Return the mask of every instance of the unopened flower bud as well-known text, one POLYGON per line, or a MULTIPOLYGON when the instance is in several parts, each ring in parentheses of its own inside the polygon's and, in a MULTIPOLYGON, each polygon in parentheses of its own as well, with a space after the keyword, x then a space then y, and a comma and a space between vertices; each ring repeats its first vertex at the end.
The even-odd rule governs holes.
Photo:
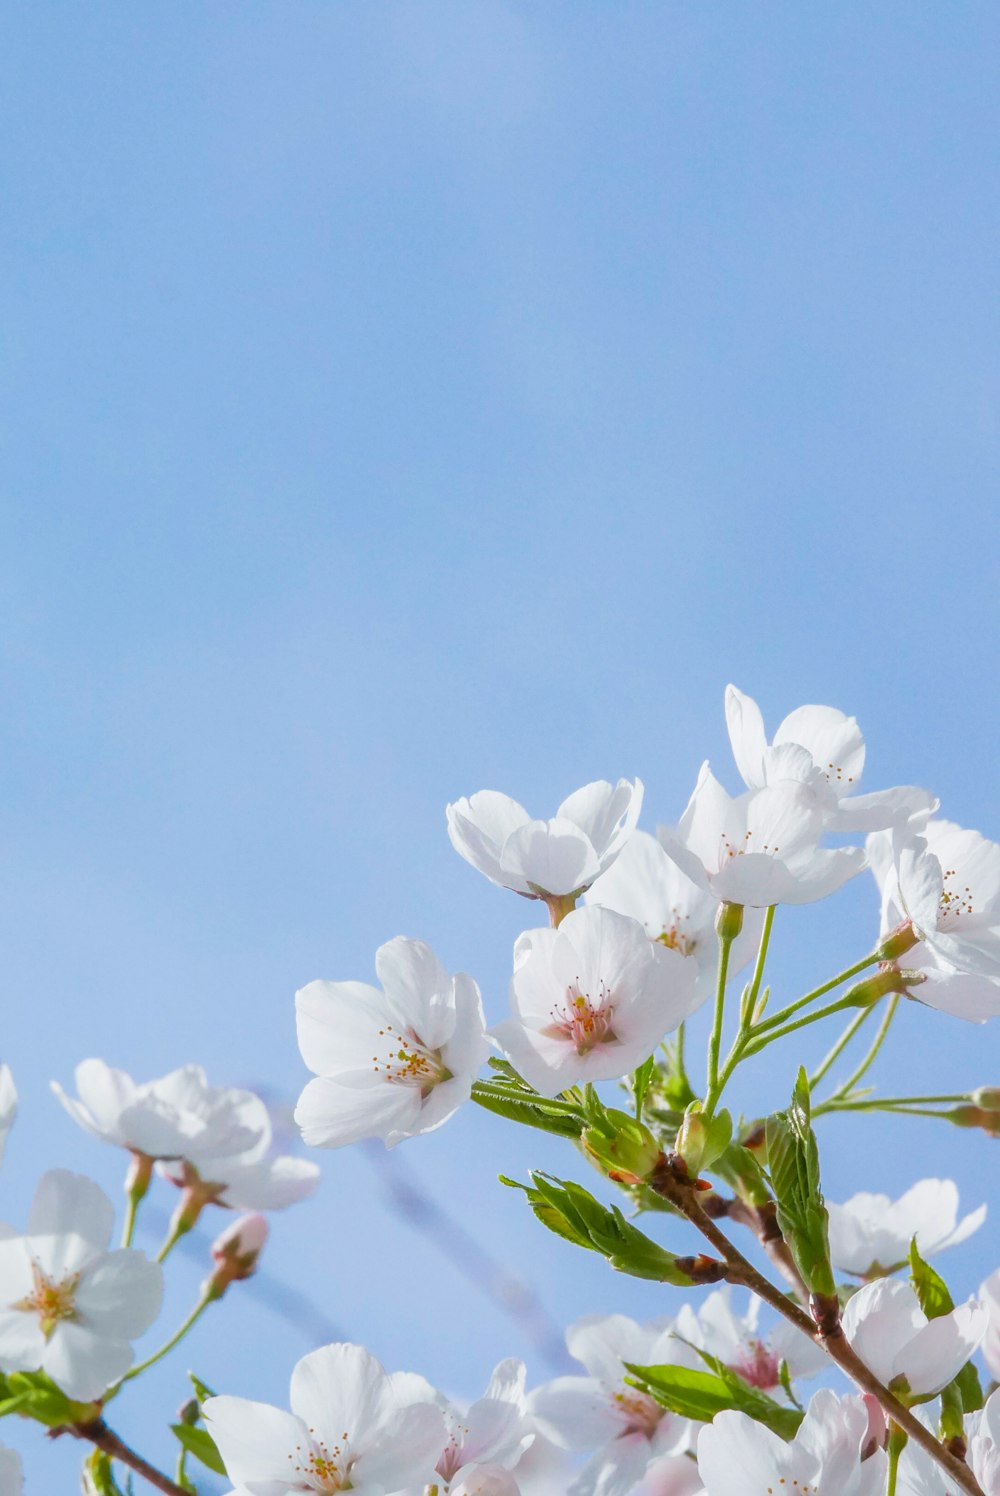
POLYGON ((901 971, 893 963, 884 963, 874 975, 863 979, 850 988, 841 1001, 844 1006, 866 1007, 874 1003, 889 993, 906 993, 909 986, 916 985, 925 980, 924 974, 916 971, 901 971))
POLYGON ((716 931, 721 939, 730 943, 742 932, 744 916, 744 909, 742 905, 728 902, 722 902, 717 912, 716 919, 716 931))
POLYGON ((690 1177, 695 1180, 702 1169, 711 1167, 729 1145, 732 1135, 732 1121, 727 1110, 707 1119, 701 1110, 702 1103, 697 1101, 690 1104, 684 1116, 675 1141, 675 1151, 683 1160, 690 1177))
POLYGON ((610 1108, 605 1114, 607 1119, 619 1122, 613 1134, 595 1126, 587 1127, 582 1133, 581 1142, 588 1155, 598 1168, 616 1182, 632 1185, 641 1183, 648 1179, 662 1156, 662 1149, 652 1133, 642 1123, 610 1108))
POLYGON ((232 1282, 246 1279, 255 1272, 258 1258, 266 1241, 269 1228, 265 1217, 257 1212, 239 1217, 216 1238, 211 1247, 215 1268, 205 1286, 205 1291, 215 1298, 220 1297, 232 1282))
POLYGON ((980 1128, 992 1137, 1000 1137, 1000 1094, 993 1088, 984 1088, 973 1093, 969 1104, 964 1104, 951 1108, 943 1115, 955 1125, 968 1128, 980 1128))

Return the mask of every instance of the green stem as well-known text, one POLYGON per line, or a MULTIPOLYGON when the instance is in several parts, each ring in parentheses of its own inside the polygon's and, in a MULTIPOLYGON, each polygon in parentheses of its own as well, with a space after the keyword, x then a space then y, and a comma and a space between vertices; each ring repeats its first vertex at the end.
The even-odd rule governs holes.
POLYGON ((501 1085, 496 1083, 476 1081, 472 1089, 472 1100, 478 1100, 482 1097, 491 1097, 498 1100, 510 1100, 525 1103, 539 1103, 547 1110, 576 1116, 580 1115, 580 1107, 577 1103, 564 1102, 558 1098, 540 1097, 535 1093, 501 1085))
POLYGON ((755 1026, 756 1033, 761 1033, 782 1025, 796 1012, 877 962, 879 958, 877 954, 870 954, 862 960, 847 968, 831 979, 765 1020, 755 1026))
POLYGON ((183 1339, 200 1317, 209 1304, 215 1301, 217 1294, 213 1292, 204 1292, 193 1309, 174 1334, 152 1355, 129 1370, 122 1379, 123 1382, 133 1379, 159 1361, 183 1339))
POLYGON ((719 954, 717 984, 713 1020, 708 1050, 707 1086, 704 1110, 705 1117, 711 1116, 721 1091, 719 1080, 719 1065, 729 958, 733 937, 723 932, 719 934, 719 954))
POLYGON ((149 1188, 152 1175, 153 1159, 145 1154, 134 1152, 131 1157, 130 1164, 125 1183, 126 1207, 121 1246, 126 1249, 131 1246, 139 1207, 149 1188))
POLYGON ((758 950, 746 1005, 748 1024, 752 1022, 753 1014, 759 996, 776 909, 775 905, 766 908, 758 950))
POLYGON ((810 1090, 814 1089, 819 1083, 872 1013, 873 1008, 865 1008, 860 1011, 849 1023, 809 1079, 810 1090))
POLYGON ((750 983, 744 991, 740 1015, 740 1026, 718 1076, 716 1088, 706 1098, 705 1111, 711 1114, 732 1074, 744 1055, 746 1043, 753 1031, 752 1019, 759 996, 776 906, 769 906, 766 910, 753 974, 750 983))
MULTIPOLYGON (((849 1096, 872 1065, 880 1050, 890 1028, 901 1000, 901 993, 893 993, 872 1043, 864 1057, 851 1075, 837 1087, 833 1095, 836 1098, 849 1096)), ((864 1017, 874 1010, 874 1007, 863 1010, 864 1017)))
POLYGON ((886 1496, 896 1496, 899 1460, 903 1450, 908 1442, 908 1434, 894 1422, 890 1422, 889 1434, 887 1447, 888 1461, 888 1480, 886 1490, 886 1496))
POLYGON ((749 1056, 755 1054, 772 1043, 802 1028, 855 1005, 853 1001, 841 998, 816 1010, 812 1013, 791 1021, 778 1028, 764 1027, 766 1031, 762 1033, 762 1026, 758 1025, 752 1030, 750 1040, 744 1049, 744 1055, 749 1056))

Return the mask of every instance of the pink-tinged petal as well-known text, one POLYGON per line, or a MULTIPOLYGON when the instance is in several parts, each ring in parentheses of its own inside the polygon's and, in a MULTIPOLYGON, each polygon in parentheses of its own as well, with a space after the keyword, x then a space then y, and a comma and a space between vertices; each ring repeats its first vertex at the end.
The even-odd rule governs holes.
POLYGON ((239 1486, 248 1486, 256 1493, 264 1482, 274 1481, 276 1491, 283 1493, 289 1489, 289 1473, 295 1462, 296 1452, 309 1449, 309 1438, 305 1424, 293 1414, 266 1404, 232 1396, 218 1396, 206 1400, 203 1407, 206 1424, 218 1448, 230 1478, 239 1486))
POLYGON ((36 1370, 41 1366, 46 1346, 46 1342, 37 1314, 11 1309, 1 1309, 0 1314, 0 1369, 7 1371, 21 1370, 25 1371, 36 1370))
POLYGON ((119 1249, 102 1258, 82 1275, 74 1298, 75 1306, 86 1323, 103 1335, 132 1341, 147 1330, 160 1312, 163 1295, 163 1273, 159 1264, 148 1260, 142 1252, 134 1249, 119 1249))
POLYGON ((114 1227, 114 1207, 105 1192, 92 1179, 56 1168, 44 1174, 38 1184, 29 1215, 27 1231, 30 1237, 65 1238, 65 1245, 54 1244, 52 1254, 48 1257, 49 1269, 55 1275, 76 1270, 88 1256, 106 1250, 114 1227))
POLYGON ((71 1400, 85 1402, 97 1399, 130 1368, 134 1353, 126 1340, 111 1339, 79 1323, 64 1321, 56 1326, 46 1346, 41 1367, 71 1400))
POLYGON ((604 780, 593 782, 576 791, 564 800, 557 810, 557 819, 572 821, 587 836, 603 867, 608 866, 635 828, 641 808, 643 796, 642 782, 638 779, 632 782, 622 779, 614 786, 604 780))
POLYGON ((520 1487, 517 1481, 509 1470, 494 1464, 477 1464, 462 1469, 457 1478, 449 1486, 449 1496, 519 1496, 520 1487))
POLYGON ((566 1376, 557 1378, 536 1388, 528 1397, 529 1414, 545 1435, 562 1448, 581 1450, 591 1449, 619 1435, 623 1421, 615 1414, 607 1390, 594 1378, 566 1376))
POLYGON ((732 685, 727 685, 725 695, 725 713, 734 759, 745 784, 751 788, 762 787, 765 782, 764 759, 767 742, 762 715, 756 702, 732 685))
POLYGON ((696 1463, 684 1455, 672 1455, 657 1460, 649 1467, 638 1496, 696 1496, 704 1490, 696 1463))
POLYGON ((838 794, 848 794, 861 778, 865 759, 865 742, 855 719, 832 707, 807 705, 796 709, 785 718, 773 736, 775 746, 788 743, 799 744, 807 750, 815 763, 838 794))
POLYGON ((988 1310, 975 1300, 957 1307, 952 1313, 933 1319, 917 1333, 897 1356, 897 1369, 905 1375, 912 1391, 917 1394, 937 1393, 953 1379, 978 1348, 986 1334, 988 1326, 988 1310))
POLYGON ((598 858, 587 836, 570 820, 553 819, 549 821, 531 821, 513 831, 504 845, 501 862, 505 883, 539 894, 565 895, 586 887, 598 876, 600 869, 598 858))
POLYGON ((316 1078, 306 1085, 296 1106, 294 1116, 305 1142, 311 1146, 336 1148, 366 1138, 382 1138, 390 1131, 410 1128, 415 1124, 421 1105, 419 1091, 410 1086, 394 1085, 381 1079, 373 1072, 362 1077, 316 1078))
POLYGON ((351 981, 339 982, 316 980, 297 991, 295 996, 297 1037, 300 1051, 308 1068, 318 1075, 337 1075, 367 1066, 373 1053, 372 1040, 389 1016, 389 1007, 383 992, 368 984, 351 981))

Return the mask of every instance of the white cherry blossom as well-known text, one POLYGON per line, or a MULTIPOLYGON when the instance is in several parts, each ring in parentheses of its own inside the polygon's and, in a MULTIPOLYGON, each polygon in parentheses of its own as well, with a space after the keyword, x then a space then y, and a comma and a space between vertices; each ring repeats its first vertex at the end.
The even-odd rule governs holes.
POLYGON ((307 1144, 337 1148, 363 1138, 381 1138, 389 1148, 403 1139, 438 1128, 470 1096, 473 1079, 488 1053, 481 999, 476 983, 466 974, 449 975, 426 943, 399 936, 378 949, 374 963, 384 991, 360 982, 313 981, 296 994, 298 1040, 303 1059, 318 1078, 307 1083, 294 1114, 307 1144))
POLYGON ((291 1373, 290 1412, 234 1396, 212 1397, 204 1403, 204 1416, 230 1477, 240 1492, 271 1496, 303 1491, 326 1493, 353 1492, 355 1496, 383 1496, 429 1482, 444 1435, 442 1413, 431 1401, 410 1399, 405 1378, 389 1376, 374 1356, 358 1345, 337 1342, 302 1357, 291 1373))
MULTIPOLYGON (((693 963, 697 984, 694 1004, 695 1008, 714 995, 717 980, 718 948, 715 925, 719 904, 712 894, 691 880, 667 854, 654 836, 636 829, 610 869, 584 895, 585 904, 596 904, 641 921, 649 937, 676 951, 693 963)), ((730 950, 729 969, 734 975, 753 959, 759 942, 764 915, 758 910, 748 909, 744 919, 743 928, 730 950)))
POLYGON ((52 1170, 40 1179, 24 1236, 7 1227, 0 1227, 0 1370, 45 1371, 67 1396, 79 1402, 96 1399, 127 1371, 133 1360, 131 1342, 146 1330, 158 1314, 162 1296, 162 1270, 135 1249, 108 1250, 114 1223, 114 1208, 96 1182, 63 1170, 52 1170))
POLYGON ((739 1315, 734 1311, 732 1290, 727 1287, 709 1293, 699 1304, 697 1310, 684 1304, 676 1317, 675 1331, 682 1339, 722 1361, 751 1385, 770 1392, 780 1385, 780 1367, 784 1361, 792 1378, 813 1376, 830 1365, 826 1353, 793 1325, 783 1320, 762 1335, 759 1329, 760 1299, 749 1294, 746 1314, 739 1315))
POLYGON ((696 1461, 687 1454, 666 1456, 654 1462, 650 1467, 645 1477, 636 1490, 636 1496, 703 1496, 704 1489, 696 1461))
POLYGON ((100 1059, 92 1058, 81 1062, 74 1071, 78 1097, 69 1096, 58 1082, 52 1081, 52 1090, 78 1125, 102 1140, 152 1159, 211 1158, 244 1153, 272 1135, 268 1109, 261 1098, 247 1090, 209 1086, 203 1067, 191 1063, 153 1081, 138 1084, 126 1072, 113 1068, 100 1059))
POLYGON ((732 798, 715 778, 706 762, 701 769, 697 785, 677 827, 659 827, 658 836, 667 853, 688 877, 720 901, 763 907, 780 903, 810 903, 833 892, 866 865, 861 848, 822 849, 818 843, 825 826, 825 816, 807 785, 788 778, 732 798))
POLYGON ((0 1162, 2 1162, 7 1138, 17 1114, 18 1097, 16 1088, 10 1068, 5 1064, 0 1064, 0 1162))
POLYGON ((1000 1496, 1000 1391, 994 1391, 987 1400, 979 1415, 966 1420, 969 1437, 968 1461, 986 1496, 1000 1496))
POLYGON ((320 1172, 316 1163, 290 1155, 272 1155, 264 1145, 245 1154, 227 1155, 215 1158, 199 1157, 197 1165, 187 1160, 158 1162, 157 1168, 163 1177, 185 1191, 198 1206, 211 1203, 231 1209, 252 1212, 283 1209, 313 1195, 319 1182, 320 1172))
POLYGON ((690 1444, 691 1428, 689 1421, 675 1417, 649 1396, 626 1383, 625 1362, 637 1365, 698 1364, 696 1355, 673 1334, 672 1321, 663 1320, 641 1325, 624 1315, 587 1316, 566 1333, 569 1352, 586 1368, 588 1376, 562 1376, 529 1393, 529 1410, 544 1435, 566 1449, 597 1451, 568 1488, 569 1496, 627 1496, 658 1459, 682 1452, 690 1444))
POLYGON ((982 1021, 1000 1013, 1000 845, 946 820, 930 820, 919 835, 904 831, 871 835, 867 844, 868 856, 882 896, 882 934, 888 934, 908 920, 920 945, 906 953, 906 965, 919 968, 924 979, 914 993, 922 1002, 971 1021, 982 1021))
POLYGON ((807 785, 824 811, 827 829, 839 831, 871 831, 908 822, 931 814, 937 803, 930 793, 915 786, 900 786, 863 795, 857 793, 865 758, 865 742, 855 719, 832 707, 809 705, 798 708, 783 719, 770 744, 767 740, 762 715, 756 702, 730 684, 724 693, 727 725, 737 767, 747 787, 756 790, 789 778, 807 785))
POLYGON ((828 1201, 830 1253, 834 1267, 860 1277, 876 1276, 896 1269, 907 1261, 911 1241, 915 1235, 919 1253, 924 1259, 961 1242, 979 1228, 986 1216, 985 1204, 958 1220, 958 1189, 952 1180, 931 1178, 919 1181, 894 1202, 887 1195, 859 1192, 842 1204, 828 1201))
POLYGON ((466 1467, 457 1479, 447 1487, 448 1496, 520 1496, 520 1486, 511 1471, 498 1465, 481 1464, 466 1467))
POLYGON ((986 1364, 993 1378, 1000 1381, 1000 1268, 997 1268, 979 1288, 979 1298, 986 1308, 988 1315, 988 1327, 981 1349, 986 1364))
POLYGON ((554 1096, 573 1083, 616 1078, 637 1067, 690 1012, 696 999, 695 970, 679 952, 649 940, 638 921, 593 904, 568 913, 559 927, 526 931, 515 944, 511 999, 514 1016, 498 1024, 491 1033, 517 1070, 541 1095, 554 1096))
POLYGON ((788 1443, 763 1425, 738 1411, 723 1411, 699 1433, 697 1450, 699 1471, 704 1482, 706 1496, 762 1496, 771 1490, 794 1492, 796 1496, 883 1496, 888 1465, 884 1451, 879 1450, 862 1460, 868 1429, 868 1412, 860 1396, 839 1397, 827 1388, 815 1393, 796 1436, 788 1443))
MULTIPOLYGON (((533 1428, 528 1418, 525 1394, 525 1367, 522 1361, 510 1357, 495 1366, 484 1396, 465 1408, 457 1407, 421 1377, 411 1374, 401 1375, 398 1379, 411 1401, 431 1401, 440 1411, 444 1420, 445 1436, 443 1446, 435 1462, 436 1475, 449 1493, 475 1472, 512 1469, 533 1440, 533 1428)), ((411 1496, 422 1496, 422 1492, 414 1492, 411 1496)))
POLYGON ((843 1331, 859 1356, 884 1384, 889 1385, 898 1377, 905 1377, 910 1392, 918 1396, 939 1392, 956 1374, 981 1344, 987 1329, 988 1315, 986 1308, 974 1299, 958 1306, 951 1313, 929 1320, 921 1309, 915 1292, 908 1283, 892 1278, 880 1278, 863 1286, 849 1301, 843 1313, 843 1331))
POLYGON ((611 865, 636 826, 644 790, 639 778, 632 782, 623 779, 613 786, 603 779, 584 786, 565 799, 550 820, 534 820, 518 802, 497 791, 482 791, 447 806, 448 832, 454 848, 494 883, 532 898, 560 898, 581 893, 611 865))

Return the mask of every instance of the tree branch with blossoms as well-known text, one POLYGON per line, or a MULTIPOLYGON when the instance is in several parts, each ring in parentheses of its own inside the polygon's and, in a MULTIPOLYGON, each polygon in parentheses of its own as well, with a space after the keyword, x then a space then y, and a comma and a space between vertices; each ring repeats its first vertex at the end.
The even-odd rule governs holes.
MULTIPOLYGON (((705 763, 681 819, 653 834, 637 829, 644 793, 639 780, 587 784, 542 820, 499 791, 482 791, 447 807, 448 836, 463 859, 541 916, 514 943, 508 1014, 489 1025, 477 982, 448 970, 424 941, 396 936, 375 953, 377 981, 313 980, 295 995, 298 1046, 311 1075, 294 1114, 307 1147, 402 1143, 441 1126, 470 1098, 496 1118, 548 1134, 589 1165, 592 1186, 536 1168, 527 1183, 506 1178, 567 1253, 576 1247, 657 1288, 648 1324, 619 1315, 589 1316, 566 1332, 567 1355, 584 1369, 532 1387, 519 1359, 501 1360, 478 1400, 455 1405, 416 1373, 389 1375, 368 1349, 342 1341, 314 1348, 292 1370, 287 1410, 215 1392, 197 1378, 172 1430, 179 1456, 173 1480, 111 1430, 105 1411, 210 1319, 230 1288, 253 1274, 268 1233, 264 1213, 295 1204, 318 1186, 312 1161, 277 1153, 269 1110, 252 1091, 213 1087, 196 1064, 142 1084, 95 1058, 76 1068, 76 1094, 53 1088, 75 1123, 128 1156, 119 1249, 112 1203, 94 1181, 56 1169, 42 1175, 26 1227, 0 1234, 0 1411, 91 1443, 82 1481, 87 1496, 120 1496, 119 1465, 164 1493, 198 1492, 190 1464, 227 1476, 237 1490, 431 1496, 752 1496, 779 1487, 849 1496, 1000 1496, 1000 1390, 984 1397, 976 1357, 1000 1380, 1000 1269, 960 1303, 929 1259, 979 1228, 985 1206, 960 1217, 952 1182, 920 1179, 896 1199, 864 1192, 841 1204, 823 1197, 818 1128, 840 1113, 911 1115, 1000 1136, 1000 1087, 905 1095, 873 1088, 901 1013, 928 1007, 977 1024, 1000 1016, 1000 847, 937 816, 937 800, 913 785, 860 793, 865 744, 855 720, 829 707, 797 708, 768 739, 757 703, 730 686, 724 708, 742 790, 730 795, 705 763), (867 952, 798 996, 772 1004, 767 975, 772 931, 799 906, 828 897, 868 866, 879 890, 879 929, 867 952), (723 1104, 732 1079, 760 1055, 839 1016, 844 1026, 809 1070, 796 1061, 785 1108, 735 1119, 723 1104), (134 1346, 157 1320, 174 1247, 217 1210, 234 1213, 214 1242, 207 1275, 192 1310, 144 1356, 134 1346), (131 1245, 146 1196, 162 1187, 179 1193, 155 1261, 131 1245), (710 1015, 702 1092, 689 1079, 685 1024, 703 1006, 710 1015), (825 1368, 842 1372, 850 1390, 821 1389, 803 1405, 801 1384, 825 1368), (870 1040, 843 1080, 829 1079, 863 1033, 870 1040), (663 1294, 683 1296, 664 1319, 663 1294), (747 1253, 728 1233, 745 1228, 747 1253)), ((430 1203, 419 1206, 433 1237, 460 1267, 477 1246, 430 1203)), ((477 1257, 487 1293, 501 1300, 519 1280, 491 1251, 477 1257)), ((11 1074, 0 1067, 0 1143, 17 1110, 11 1074)), ((0 1446, 0 1494, 20 1492, 19 1456, 0 1446)), ((549 1311, 519 1289, 536 1337, 549 1311)))

